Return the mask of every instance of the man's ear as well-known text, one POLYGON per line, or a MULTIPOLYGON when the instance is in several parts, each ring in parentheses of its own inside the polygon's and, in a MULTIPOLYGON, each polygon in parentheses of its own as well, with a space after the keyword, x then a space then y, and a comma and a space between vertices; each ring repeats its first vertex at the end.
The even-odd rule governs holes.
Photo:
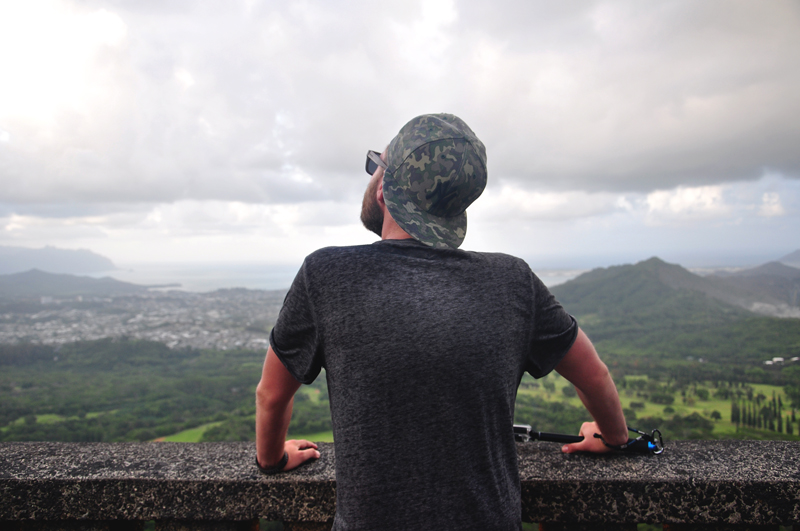
POLYGON ((381 178, 377 188, 376 191, 376 198, 379 205, 385 206, 385 202, 383 194, 383 179, 381 178))

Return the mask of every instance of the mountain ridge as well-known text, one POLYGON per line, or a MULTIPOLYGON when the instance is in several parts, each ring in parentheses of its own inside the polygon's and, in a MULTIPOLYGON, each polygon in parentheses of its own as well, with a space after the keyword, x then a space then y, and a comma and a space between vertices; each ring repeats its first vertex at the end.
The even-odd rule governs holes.
MULTIPOLYGON (((691 272, 677 264, 669 264, 656 256, 638 263, 595 269, 563 284, 554 287, 552 291, 569 308, 576 308, 576 313, 612 315, 620 315, 636 312, 655 315, 678 303, 677 298, 711 316, 730 316, 742 310, 766 316, 800 318, 798 303, 800 296, 800 270, 775 262, 729 276, 701 276, 691 272)), ((679 312, 678 308, 672 307, 672 313, 679 312)), ((680 315, 672 315, 680 321, 680 315)))
MULTIPOLYGON (((705 370, 702 363, 706 361, 722 364, 743 375, 749 371, 755 377, 760 374, 762 362, 777 356, 789 359, 800 354, 800 318, 776 318, 793 316, 792 312, 800 313, 800 308, 785 306, 783 314, 779 305, 761 302, 769 298, 737 284, 745 277, 724 278, 700 277, 675 264, 669 264, 656 257, 638 263, 595 270, 564 284, 553 286, 551 292, 577 320, 600 352, 609 359, 614 367, 641 370, 646 367, 655 374, 666 370, 691 371, 693 375, 705 370), (678 370, 674 364, 693 360, 700 364, 678 370)), ((707 375, 724 373, 710 369, 707 375)))
POLYGON ((117 280, 110 277, 96 278, 66 274, 58 274, 41 271, 36 268, 25 272, 0 275, 0 298, 20 300, 43 297, 105 296, 117 294, 125 294, 146 292, 151 286, 138 285, 117 280))
POLYGON ((777 261, 791 266, 800 267, 800 249, 797 250, 778 259, 777 261))
POLYGON ((89 250, 84 249, 74 250, 60 249, 50 246, 39 249, 9 246, 0 246, 0 274, 8 274, 19 273, 35 269, 58 274, 86 274, 117 270, 113 262, 108 258, 89 250))

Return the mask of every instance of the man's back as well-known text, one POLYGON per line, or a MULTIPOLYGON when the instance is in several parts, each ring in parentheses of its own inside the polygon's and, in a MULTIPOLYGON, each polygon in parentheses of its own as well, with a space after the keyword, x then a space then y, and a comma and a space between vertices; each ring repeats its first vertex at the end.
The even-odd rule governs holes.
POLYGON ((523 261, 506 255, 458 251, 467 233, 467 207, 481 195, 487 183, 485 146, 461 118, 445 113, 415 117, 404 126, 383 152, 368 151, 364 169, 371 175, 362 204, 361 221, 382 240, 370 246, 323 249, 309 255, 297 276, 272 333, 256 396, 256 464, 265 475, 290 470, 320 455, 313 441, 286 439, 292 411, 292 398, 302 382, 309 383, 326 367, 336 445, 337 511, 334 530, 446 529, 520 529, 519 484, 512 430, 515 392, 524 371, 540 377, 555 368, 574 385, 597 422, 581 425, 582 442, 564 446, 562 450, 604 452, 629 440, 614 381, 589 340, 523 261))
POLYGON ((308 383, 324 366, 329 384, 337 463, 337 512, 335 529, 407 529, 411 528, 518 529, 520 524, 519 489, 515 447, 511 430, 516 389, 524 369, 537 376, 549 373, 570 347, 578 328, 522 260, 505 255, 435 249, 413 240, 385 240, 369 246, 323 249, 309 256, 293 285, 271 339, 273 349, 296 379, 308 383))

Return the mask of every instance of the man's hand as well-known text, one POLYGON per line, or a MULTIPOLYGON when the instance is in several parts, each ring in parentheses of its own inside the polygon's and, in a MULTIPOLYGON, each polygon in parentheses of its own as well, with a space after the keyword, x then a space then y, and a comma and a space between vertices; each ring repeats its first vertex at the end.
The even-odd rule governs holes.
POLYGON ((279 470, 274 470, 282 460, 275 463, 270 463, 266 464, 261 459, 257 457, 257 462, 260 467, 267 469, 273 469, 275 473, 288 471, 298 467, 307 461, 313 459, 317 459, 321 456, 316 444, 307 440, 287 440, 284 445, 285 454, 288 458, 284 467, 279 470))
POLYGON ((307 461, 313 459, 317 459, 321 456, 316 444, 307 440, 287 440, 284 447, 289 457, 287 464, 283 470, 286 471, 296 468, 307 461))
POLYGON ((598 426, 596 422, 584 422, 580 429, 579 434, 585 438, 582 442, 567 444, 562 447, 562 453, 586 452, 603 453, 612 451, 600 439, 593 437, 595 433, 601 434, 598 426))

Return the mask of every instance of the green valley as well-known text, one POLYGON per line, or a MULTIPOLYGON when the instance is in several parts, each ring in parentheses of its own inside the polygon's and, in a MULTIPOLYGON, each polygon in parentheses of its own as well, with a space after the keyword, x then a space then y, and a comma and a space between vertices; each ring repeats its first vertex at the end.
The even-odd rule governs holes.
MULTIPOLYGON (((590 336, 615 377, 629 424, 644 430, 660 428, 666 439, 702 438, 799 439, 800 377, 800 319, 771 317, 745 309, 753 303, 752 281, 747 294, 723 279, 700 277, 680 267, 654 258, 637 264, 594 270, 551 290, 590 336)), ((252 440, 254 436, 254 394, 264 356, 263 350, 178 347, 151 340, 120 337, 51 345, 27 343, 0 344, 0 441, 183 441, 252 440)), ((542 431, 575 433, 588 416, 573 388, 555 372, 540 381, 524 376, 517 397, 516 420, 542 431)), ((332 439, 328 397, 324 374, 297 394, 290 436, 323 441, 332 439)), ((765 302, 777 307, 774 293, 765 302)))

